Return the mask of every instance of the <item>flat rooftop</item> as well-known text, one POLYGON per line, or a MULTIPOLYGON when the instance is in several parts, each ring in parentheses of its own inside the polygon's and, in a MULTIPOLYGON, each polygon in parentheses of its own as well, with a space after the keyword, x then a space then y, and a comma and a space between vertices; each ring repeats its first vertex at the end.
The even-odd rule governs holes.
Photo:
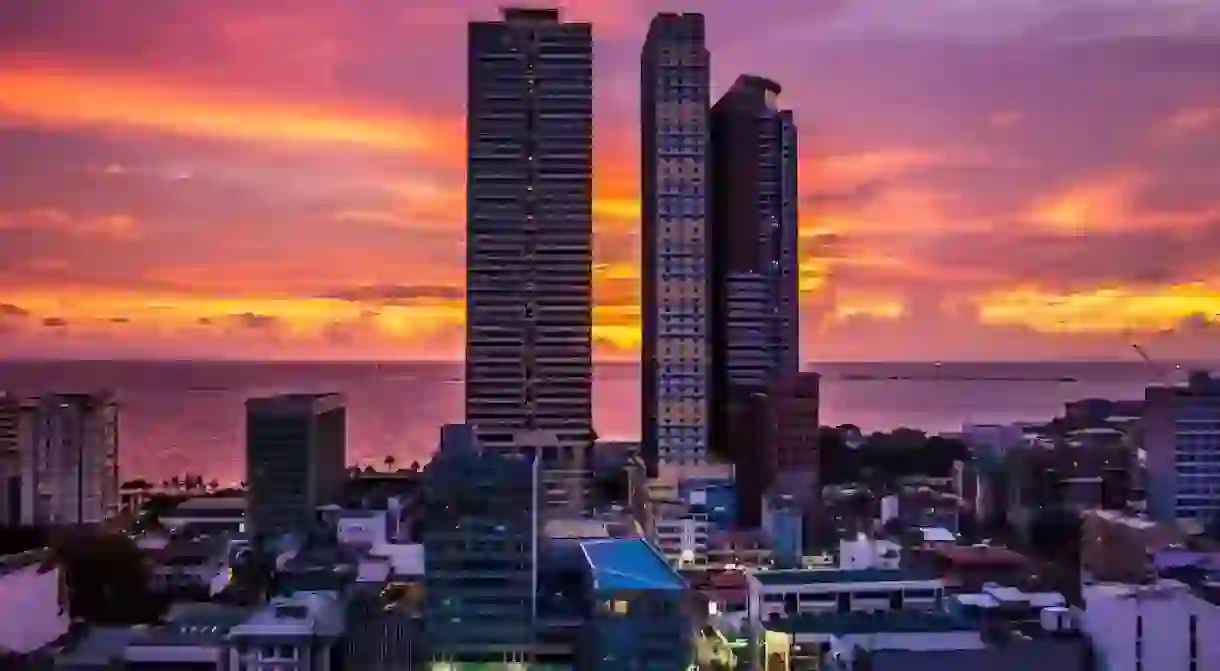
POLYGON ((245 497, 200 497, 186 500, 179 504, 173 509, 174 513, 183 511, 202 512, 246 510, 247 504, 245 497))
POLYGON ((764 585, 793 585, 827 583, 856 583, 879 582, 920 581, 936 580, 936 576, 930 572, 912 570, 869 568, 865 569, 811 569, 759 571, 750 574, 764 585))
POLYGON ((592 572, 595 590, 607 590, 649 589, 654 590, 686 590, 686 584, 662 556, 642 539, 598 539, 581 542, 581 550, 592 572))

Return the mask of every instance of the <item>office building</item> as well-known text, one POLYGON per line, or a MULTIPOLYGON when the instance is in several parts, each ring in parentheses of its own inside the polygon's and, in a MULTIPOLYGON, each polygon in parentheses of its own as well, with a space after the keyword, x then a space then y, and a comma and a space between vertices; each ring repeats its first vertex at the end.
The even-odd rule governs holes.
POLYGON ((342 396, 335 394, 289 394, 277 396, 250 399, 246 402, 247 524, 252 533, 267 539, 311 529, 317 519, 317 507, 334 501, 340 494, 346 478, 346 410, 342 396))
POLYGON ((641 56, 642 332, 641 362, 643 455, 650 474, 655 474, 658 462, 695 463, 707 460, 711 393, 710 310, 711 238, 709 234, 707 201, 710 184, 708 111, 710 59, 705 43, 703 15, 662 13, 653 18, 641 56))
POLYGON ((1220 519, 1220 380, 1205 373, 1194 373, 1186 385, 1148 387, 1142 425, 1146 465, 1146 494, 1149 511, 1153 517, 1165 521, 1188 520, 1205 526, 1220 519))
POLYGON ((1213 644, 1220 635, 1220 609, 1214 596, 1174 580, 1159 580, 1154 583, 1141 585, 1105 584, 1086 585, 1082 588, 1085 607, 1081 614, 1082 628, 1092 641, 1098 663, 1096 668, 1112 671, 1131 671, 1165 669, 1181 669, 1185 671, 1206 671, 1220 667, 1220 646, 1213 644))
POLYGON ((534 661, 540 492, 538 458, 519 454, 507 454, 481 447, 472 426, 452 425, 443 428, 441 446, 424 473, 425 636, 433 663, 529 663, 534 661))
POLYGON ((116 515, 120 506, 119 485, 118 404, 108 391, 94 394, 51 394, 22 402, 18 424, 21 478, 20 495, 20 519, 24 525, 86 524, 100 523, 116 515))
POLYGON ((589 486, 588 463, 594 437, 592 425, 592 34, 591 24, 562 21, 558 10, 504 9, 500 20, 469 24, 467 147, 467 335, 465 393, 467 423, 477 427, 482 444, 489 450, 541 452, 550 504, 580 508, 589 486))
POLYGON ((0 527, 20 525, 21 521, 21 469, 19 425, 21 413, 21 403, 17 397, 0 392, 0 527))
POLYGON ((589 619, 587 661, 581 668, 599 671, 630 671, 650 669, 680 671, 691 668, 694 660, 692 634, 691 599, 685 582, 656 550, 642 539, 599 539, 582 542, 581 548, 588 564, 589 603, 594 605, 589 619))
POLYGON ((792 113, 777 106, 780 85, 762 77, 743 75, 711 109, 713 290, 712 325, 714 452, 723 458, 734 459, 732 405, 753 405, 755 394, 764 393, 777 381, 793 377, 799 370, 797 133, 792 113))

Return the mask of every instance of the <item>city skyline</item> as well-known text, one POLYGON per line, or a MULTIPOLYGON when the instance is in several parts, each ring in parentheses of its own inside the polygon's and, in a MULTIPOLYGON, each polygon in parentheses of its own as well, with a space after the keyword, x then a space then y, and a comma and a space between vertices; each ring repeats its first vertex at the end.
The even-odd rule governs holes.
MULTIPOLYGON (((776 78, 801 130, 802 360, 1130 358, 1129 342, 1144 341, 1158 358, 1203 358, 1215 346, 1220 277, 1214 261, 1220 238, 1220 92, 1214 84, 1220 45, 1220 16, 1204 1, 1175 0, 1116 10, 1053 10, 1000 0, 981 10, 943 1, 909 7, 884 2, 751 3, 748 13, 720 0, 700 3, 637 2, 613 11, 597 2, 563 2, 566 19, 595 24, 595 337, 599 359, 638 360, 639 52, 654 12, 692 10, 706 15, 714 100, 743 72, 776 78)), ((269 2, 159 3, 157 8, 99 9, 82 2, 18 0, 0 14, 0 334, 13 357, 239 357, 460 359, 463 348, 462 40, 468 21, 494 15, 496 4, 472 1, 421 10, 373 2, 312 1, 286 16, 269 2)))

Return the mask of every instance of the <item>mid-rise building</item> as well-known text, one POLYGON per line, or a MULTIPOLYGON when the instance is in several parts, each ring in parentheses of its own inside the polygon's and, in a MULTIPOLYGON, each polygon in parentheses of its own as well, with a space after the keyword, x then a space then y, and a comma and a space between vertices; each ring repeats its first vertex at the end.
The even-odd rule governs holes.
POLYGON ((584 668, 596 671, 632 671, 650 669, 681 671, 692 667, 693 658, 691 601, 686 583, 654 548, 642 539, 599 539, 582 542, 581 548, 588 564, 588 602, 592 604, 584 668))
MULTIPOLYGON (((728 406, 741 395, 765 391, 776 381, 794 376, 799 371, 798 228, 797 132, 791 111, 778 107, 779 84, 763 77, 743 75, 711 109, 712 181, 711 233, 713 253, 712 302, 713 417, 717 421, 729 421, 728 406)), ((713 427, 715 440, 729 443, 732 432, 713 427)), ((713 452, 732 459, 730 444, 713 445, 713 452)))
POLYGON ((49 549, 37 549, 22 553, 0 557, 0 622, 0 659, 6 654, 29 655, 67 634, 70 623, 65 575, 49 549))
POLYGON ((472 426, 452 424, 442 429, 441 446, 424 473, 425 638, 434 663, 531 663, 535 656, 535 619, 537 603, 540 488, 539 458, 518 454, 507 454, 481 446, 472 426))
POLYGON ((1142 421, 1143 447, 1146 453, 1146 493, 1149 513, 1157 519, 1166 521, 1189 520, 1205 526, 1220 518, 1220 380, 1205 373, 1195 373, 1186 385, 1149 387, 1146 391, 1144 413, 1142 421))
POLYGON ((346 477, 346 410, 342 396, 335 394, 288 394, 277 396, 249 399, 246 403, 247 526, 252 533, 268 539, 311 528, 317 518, 317 508, 334 501, 341 493, 346 477))
POLYGON ((698 463, 708 457, 711 389, 711 238, 708 223, 708 201, 711 179, 709 159, 710 56, 706 46, 704 16, 696 13, 660 13, 652 20, 641 55, 642 331, 641 363, 643 455, 652 474, 659 462, 698 463))
POLYGON ((27 525, 100 523, 116 515, 120 507, 118 405, 112 393, 100 392, 93 394, 51 394, 23 402, 18 423, 21 480, 19 509, 21 522, 27 525))
POLYGON ((1204 598, 1186 585, 1171 579, 1145 585, 1103 584, 1085 586, 1082 591, 1086 606, 1082 614, 1082 628, 1091 638, 1097 659, 1096 668, 1108 671, 1138 671, 1142 669, 1181 669, 1185 671, 1203 671, 1220 667, 1220 647, 1213 644, 1220 635, 1220 606, 1204 598))
POLYGON ((0 527, 21 524, 21 468, 19 424, 21 413, 21 403, 17 397, 0 392, 0 527))
POLYGON ((594 439, 592 420, 592 25, 562 20, 558 9, 504 9, 500 20, 471 22, 468 35, 467 191, 467 255, 465 415, 486 449, 507 452, 540 452, 551 505, 580 509, 588 493, 590 453, 594 439))

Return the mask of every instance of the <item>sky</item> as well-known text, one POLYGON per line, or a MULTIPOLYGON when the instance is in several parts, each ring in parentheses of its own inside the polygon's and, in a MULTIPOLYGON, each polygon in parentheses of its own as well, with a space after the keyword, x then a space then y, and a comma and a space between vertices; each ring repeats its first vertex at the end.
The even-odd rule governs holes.
MULTIPOLYGON (((565 18, 595 23, 595 342, 601 360, 637 358, 639 336, 638 73, 640 49, 649 19, 659 10, 701 11, 707 16, 715 97, 744 72, 776 78, 800 128, 802 355, 805 360, 1019 360, 1132 358, 1135 341, 1157 358, 1213 358, 1220 349, 1220 2, 1194 0, 565 0, 565 18)), ((0 346, 4 357, 129 358, 460 359, 463 348, 465 22, 498 17, 499 2, 480 0, 6 0, 0 4, 0 346)))

